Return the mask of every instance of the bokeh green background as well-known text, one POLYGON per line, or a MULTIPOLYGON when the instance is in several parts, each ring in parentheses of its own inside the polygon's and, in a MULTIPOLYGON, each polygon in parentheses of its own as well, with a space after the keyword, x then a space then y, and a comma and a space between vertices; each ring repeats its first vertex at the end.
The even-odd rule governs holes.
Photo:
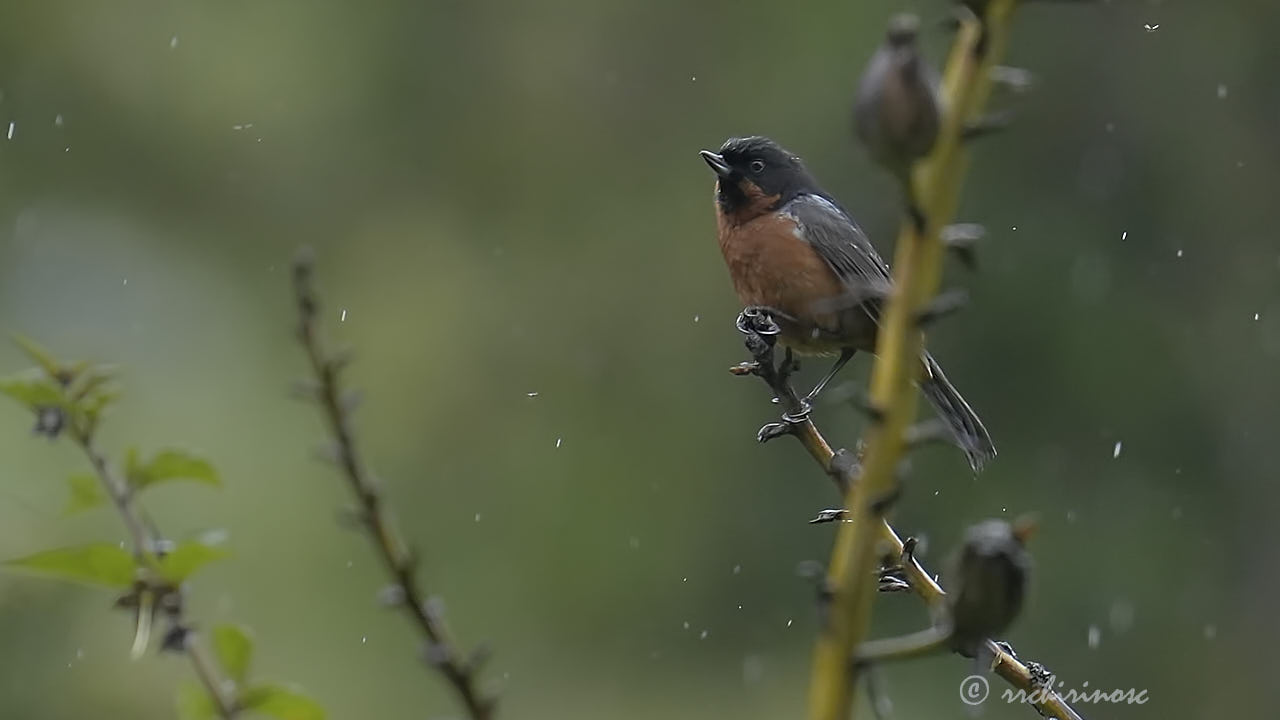
MULTIPOLYGON (((695 154, 732 134, 768 133, 798 152, 886 250, 896 222, 892 189, 851 141, 846 114, 856 76, 895 9, 941 18, 945 2, 409 2, 9 0, 0 13, 0 181, 0 330, 28 332, 66 355, 119 363, 127 393, 104 431, 107 450, 185 445, 206 452, 224 473, 225 489, 170 485, 147 501, 171 536, 226 527, 236 556, 196 578, 192 610, 206 624, 235 619, 256 629, 258 677, 300 683, 338 718, 456 718, 454 701, 418 660, 418 641, 406 623, 373 602, 383 578, 364 541, 334 522, 345 488, 310 452, 323 435, 314 411, 287 396, 305 366, 293 339, 287 267, 297 245, 316 246, 330 331, 358 351, 351 379, 368 392, 357 430, 464 645, 488 641, 496 652, 486 675, 508 718, 795 718, 803 707, 815 620, 812 588, 796 575, 797 563, 827 559, 833 530, 804 522, 836 500, 828 482, 788 440, 758 447, 753 432, 775 413, 762 386, 724 372, 744 355, 732 322, 737 309, 713 237, 710 175, 695 154)), ((927 537, 926 563, 938 570, 966 523, 1038 511, 1034 599, 1008 639, 1074 686, 1148 689, 1148 705, 1080 708, 1093 718, 1212 718, 1255 713, 1277 695, 1270 674, 1278 577, 1276 428, 1280 426, 1280 207, 1279 7, 1267 2, 1164 2, 1031 5, 1020 15, 1008 60, 1037 74, 1035 92, 1013 99, 1015 129, 978 146, 961 214, 990 228, 977 276, 953 267, 948 280, 972 289, 971 308, 933 333, 936 353, 994 433, 1001 456, 976 480, 949 448, 921 454, 898 515, 901 530, 927 537)), ((105 593, 26 577, 0 576, 0 718, 169 718, 172 690, 190 671, 177 657, 128 660, 131 626, 105 593)), ((124 535, 109 511, 64 519, 64 477, 84 465, 71 446, 31 437, 29 417, 10 403, 0 411, 0 556, 124 535)), ((898 717, 966 717, 956 689, 970 667, 943 656, 886 673, 898 717)), ((915 599, 892 595, 877 604, 877 634, 916 629, 925 619, 915 599)), ((862 420, 838 404, 817 412, 831 440, 852 445, 862 420)), ((985 718, 1027 718, 1032 711, 989 700, 985 718)), ((5 372, 27 364, 14 347, 0 350, 5 372)), ((940 60, 948 38, 934 31, 926 45, 940 60)))

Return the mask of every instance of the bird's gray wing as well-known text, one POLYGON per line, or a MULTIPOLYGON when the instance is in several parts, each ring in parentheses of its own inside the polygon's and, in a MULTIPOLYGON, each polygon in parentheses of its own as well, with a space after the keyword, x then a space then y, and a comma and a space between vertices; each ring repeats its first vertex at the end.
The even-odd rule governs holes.
POLYGON ((890 281, 889 267, 880 257, 863 231, 842 209, 829 199, 818 195, 806 194, 793 199, 780 209, 782 213, 792 218, 800 228, 802 237, 816 250, 849 291, 848 297, 844 299, 848 305, 862 305, 873 318, 878 316, 878 300, 888 292, 890 281))

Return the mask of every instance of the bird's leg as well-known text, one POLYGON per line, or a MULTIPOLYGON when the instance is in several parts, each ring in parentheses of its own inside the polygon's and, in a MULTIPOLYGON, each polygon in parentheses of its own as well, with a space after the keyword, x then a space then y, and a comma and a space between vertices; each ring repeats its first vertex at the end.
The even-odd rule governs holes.
POLYGON ((855 350, 848 348, 844 348, 841 352, 840 356, 826 376, 822 378, 809 394, 804 398, 803 403, 806 405, 811 405, 813 401, 831 380, 849 361, 855 355, 855 350))

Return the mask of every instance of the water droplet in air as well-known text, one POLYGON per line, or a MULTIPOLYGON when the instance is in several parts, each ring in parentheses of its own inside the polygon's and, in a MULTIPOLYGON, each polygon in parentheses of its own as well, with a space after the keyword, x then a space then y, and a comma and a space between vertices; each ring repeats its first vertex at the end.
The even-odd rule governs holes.
POLYGON ((793 620, 792 619, 788 619, 787 623, 787 627, 791 627, 792 626, 793 620))
POLYGON ((362 644, 366 644, 367 642, 367 636, 362 636, 361 640, 362 644))
POLYGON ((1154 32, 1160 28, 1160 24, 1151 24, 1147 23, 1149 24, 1144 24, 1144 29, 1148 32, 1154 32))
POLYGON ((683 629, 687 630, 690 628, 690 624, 688 621, 684 621, 686 622, 683 622, 683 629))
POLYGON ((556 444, 555 446, 557 449, 561 447, 562 443, 562 438, 557 438, 556 444))
POLYGON ((735 575, 740 574, 741 570, 741 565, 735 565, 732 570, 732 573, 735 575))
POLYGON ((474 522, 480 522, 481 518, 481 513, 477 512, 474 516, 474 522))
POLYGON ((171 49, 175 49, 179 43, 179 39, 177 35, 173 35, 170 40, 169 45, 171 49))
POLYGON ((1134 619, 1134 608, 1128 601, 1122 600, 1117 600, 1112 604, 1109 614, 1109 620, 1112 629, 1117 632, 1124 632, 1128 630, 1132 627, 1134 619))
POLYGON ((700 640, 704 640, 708 637, 709 633, 709 631, 705 629, 701 631, 699 638, 700 640))
POLYGON ((54 127, 62 127, 64 123, 64 117, 60 114, 56 114, 54 121, 54 127))
POLYGON ((526 395, 527 397, 532 398, 536 397, 540 394, 536 391, 531 391, 533 392, 527 392, 526 395))
POLYGON ((1095 649, 1099 646, 1101 637, 1101 630, 1095 625, 1091 625, 1088 630, 1088 645, 1090 649, 1095 649))
POLYGON ((1253 320, 1255 320, 1256 321, 1260 319, 1260 315, 1259 313, 1255 313, 1253 316, 1253 320))
POLYGON ((1224 84, 1220 83, 1217 87, 1217 97, 1220 99, 1225 99, 1228 95, 1228 87, 1224 84))
POLYGON ((1184 251, 1180 249, 1176 252, 1176 257, 1180 258, 1183 257, 1184 251))
POLYGON ((8 124, 7 139, 11 141, 14 135, 15 131, 16 122, 12 121, 8 124))
POLYGON ((344 309, 341 311, 340 318, 340 322, 345 322, 345 320, 347 315, 347 311, 348 310, 344 309))
POLYGON ((1127 240, 1127 230, 1122 232, 1122 236, 1121 239, 1122 241, 1127 240))
POLYGON ((1117 441, 1113 448, 1113 458, 1118 458, 1122 450, 1122 441, 1117 441))

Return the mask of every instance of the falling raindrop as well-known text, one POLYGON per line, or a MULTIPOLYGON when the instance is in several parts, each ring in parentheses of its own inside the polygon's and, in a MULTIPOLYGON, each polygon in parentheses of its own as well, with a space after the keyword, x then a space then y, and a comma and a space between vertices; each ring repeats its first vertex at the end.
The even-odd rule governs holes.
POLYGON ((793 622, 792 618, 787 620, 787 625, 786 625, 788 628, 792 626, 793 622))
POLYGON ((362 636, 361 641, 362 644, 367 644, 367 636, 362 636))
POLYGON ((1147 23, 1149 24, 1144 24, 1144 29, 1148 32, 1154 32, 1160 28, 1160 24, 1151 24, 1147 23))
POLYGON ((1176 253, 1176 257, 1180 258, 1183 257, 1184 252, 1182 251, 1184 250, 1178 249, 1176 253))
POLYGON ((735 575, 740 574, 741 570, 742 569, 740 563, 739 565, 735 565, 732 570, 732 573, 735 575))
POLYGON ((477 512, 474 516, 474 522, 480 522, 481 518, 481 513, 477 512))
POLYGON ((700 640, 704 640, 708 637, 709 633, 709 631, 705 629, 701 631, 699 638, 700 640))
POLYGON ((1127 631, 1132 627, 1135 613, 1132 604, 1124 600, 1117 600, 1112 605, 1109 612, 1109 619, 1111 628, 1118 633, 1127 631))
POLYGON ((1117 441, 1114 446, 1113 451, 1113 458, 1118 458, 1122 450, 1122 441, 1117 441))
POLYGON ((177 35, 173 35, 170 40, 169 45, 170 49, 176 49, 179 43, 179 39, 177 35))
POLYGON ((1122 232, 1122 236, 1121 239, 1122 241, 1127 240, 1127 230, 1122 232))
POLYGON ((1225 99, 1228 95, 1228 87, 1224 84, 1220 83, 1217 87, 1217 97, 1220 99, 1225 99))
POLYGON ((533 392, 528 392, 527 391, 526 396, 530 398, 538 397, 539 393, 535 391, 531 391, 533 392))
POLYGON ((345 322, 345 321, 347 314, 347 310, 343 309, 341 312, 340 318, 340 322, 345 322))
POLYGON ((562 438, 557 438, 556 444, 555 446, 557 449, 561 447, 562 443, 562 438))
POLYGON ((62 127, 64 124, 64 117, 60 114, 56 114, 54 121, 54 127, 62 127))
POLYGON ((1095 625, 1091 625, 1088 630, 1088 645, 1090 649, 1095 649, 1099 646, 1101 637, 1101 630, 1095 625))
POLYGON ((15 121, 11 121, 8 126, 7 137, 8 140, 12 140, 13 136, 14 136, 16 123, 15 121))

